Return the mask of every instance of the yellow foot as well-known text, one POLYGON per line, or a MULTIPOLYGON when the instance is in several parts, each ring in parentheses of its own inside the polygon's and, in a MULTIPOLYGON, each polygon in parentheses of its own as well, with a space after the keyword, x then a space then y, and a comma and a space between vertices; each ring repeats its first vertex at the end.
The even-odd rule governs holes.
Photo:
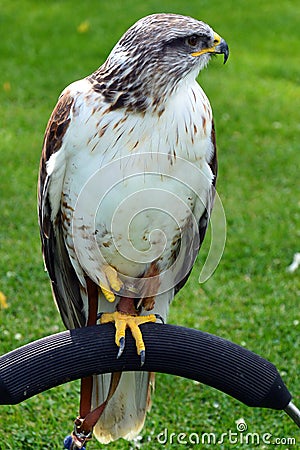
MULTIPOLYGON (((109 265, 105 267, 104 271, 108 284, 111 288, 114 291, 118 292, 122 289, 123 284, 119 277, 117 272, 113 267, 109 265)), ((113 302, 115 299, 115 294, 101 283, 100 282, 100 287, 105 297, 109 302, 113 302)))
POLYGON ((125 347, 125 331, 127 327, 129 327, 135 340, 136 344, 137 352, 141 359, 141 365, 143 365, 145 360, 145 345, 143 339, 142 334, 139 328, 140 325, 147 322, 156 322, 156 316, 152 314, 145 316, 134 316, 116 311, 117 312, 111 313, 104 313, 101 317, 100 321, 102 324, 110 322, 114 322, 116 328, 115 341, 119 349, 117 357, 118 359, 121 355, 125 347))

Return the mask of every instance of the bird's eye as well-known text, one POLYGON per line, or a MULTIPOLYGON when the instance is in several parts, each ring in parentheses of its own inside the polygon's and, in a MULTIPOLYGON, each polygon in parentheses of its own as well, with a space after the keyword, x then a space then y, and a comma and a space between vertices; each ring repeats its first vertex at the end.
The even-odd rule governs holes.
POLYGON ((193 35, 187 38, 187 42, 191 47, 195 47, 198 43, 199 40, 198 37, 199 36, 193 35))

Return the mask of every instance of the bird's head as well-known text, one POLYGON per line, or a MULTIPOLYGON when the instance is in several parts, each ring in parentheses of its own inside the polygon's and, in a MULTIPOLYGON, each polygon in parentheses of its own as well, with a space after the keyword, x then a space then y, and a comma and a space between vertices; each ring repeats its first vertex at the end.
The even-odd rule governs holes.
POLYGON ((123 35, 112 51, 103 67, 110 78, 114 75, 114 89, 124 92, 123 99, 129 98, 128 91, 133 95, 135 90, 139 90, 143 95, 145 106, 155 94, 156 97, 163 95, 166 91, 169 95, 179 83, 189 75, 196 78, 200 70, 206 66, 213 54, 224 54, 224 63, 228 60, 229 50, 227 44, 210 26, 205 23, 189 17, 175 14, 154 14, 139 20, 123 35))

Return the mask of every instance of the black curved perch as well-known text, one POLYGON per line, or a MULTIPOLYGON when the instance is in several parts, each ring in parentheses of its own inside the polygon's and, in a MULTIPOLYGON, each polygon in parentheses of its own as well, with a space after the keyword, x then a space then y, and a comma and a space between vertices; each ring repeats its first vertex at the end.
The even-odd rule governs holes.
POLYGON ((220 390, 249 406, 285 410, 300 427, 300 413, 291 401, 291 395, 282 380, 275 366, 268 361, 244 348, 222 338, 203 332, 173 325, 151 324, 143 324, 141 328, 146 346, 146 360, 144 366, 140 367, 140 360, 136 353, 135 344, 129 331, 126 335, 126 346, 123 354, 118 360, 116 356, 118 350, 114 342, 115 327, 111 324, 107 324, 71 330, 49 336, 26 345, 0 357, 0 404, 16 404, 41 392, 69 381, 95 374, 118 371, 135 371, 144 370, 172 374, 195 380, 220 390))

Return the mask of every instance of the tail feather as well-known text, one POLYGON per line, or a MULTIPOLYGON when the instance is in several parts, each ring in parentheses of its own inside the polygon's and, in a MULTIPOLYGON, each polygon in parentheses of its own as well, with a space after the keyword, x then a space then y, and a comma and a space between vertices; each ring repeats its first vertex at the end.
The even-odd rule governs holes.
MULTIPOLYGON (((118 386, 113 396, 109 401, 103 413, 97 423, 94 429, 94 435, 100 442, 106 444, 121 437, 130 440, 136 437, 140 432, 144 425, 146 414, 150 407, 151 386, 152 378, 151 374, 147 372, 123 372, 118 386)), ((104 401, 108 392, 110 381, 110 373, 109 374, 94 376, 93 407, 97 406, 104 401)))

